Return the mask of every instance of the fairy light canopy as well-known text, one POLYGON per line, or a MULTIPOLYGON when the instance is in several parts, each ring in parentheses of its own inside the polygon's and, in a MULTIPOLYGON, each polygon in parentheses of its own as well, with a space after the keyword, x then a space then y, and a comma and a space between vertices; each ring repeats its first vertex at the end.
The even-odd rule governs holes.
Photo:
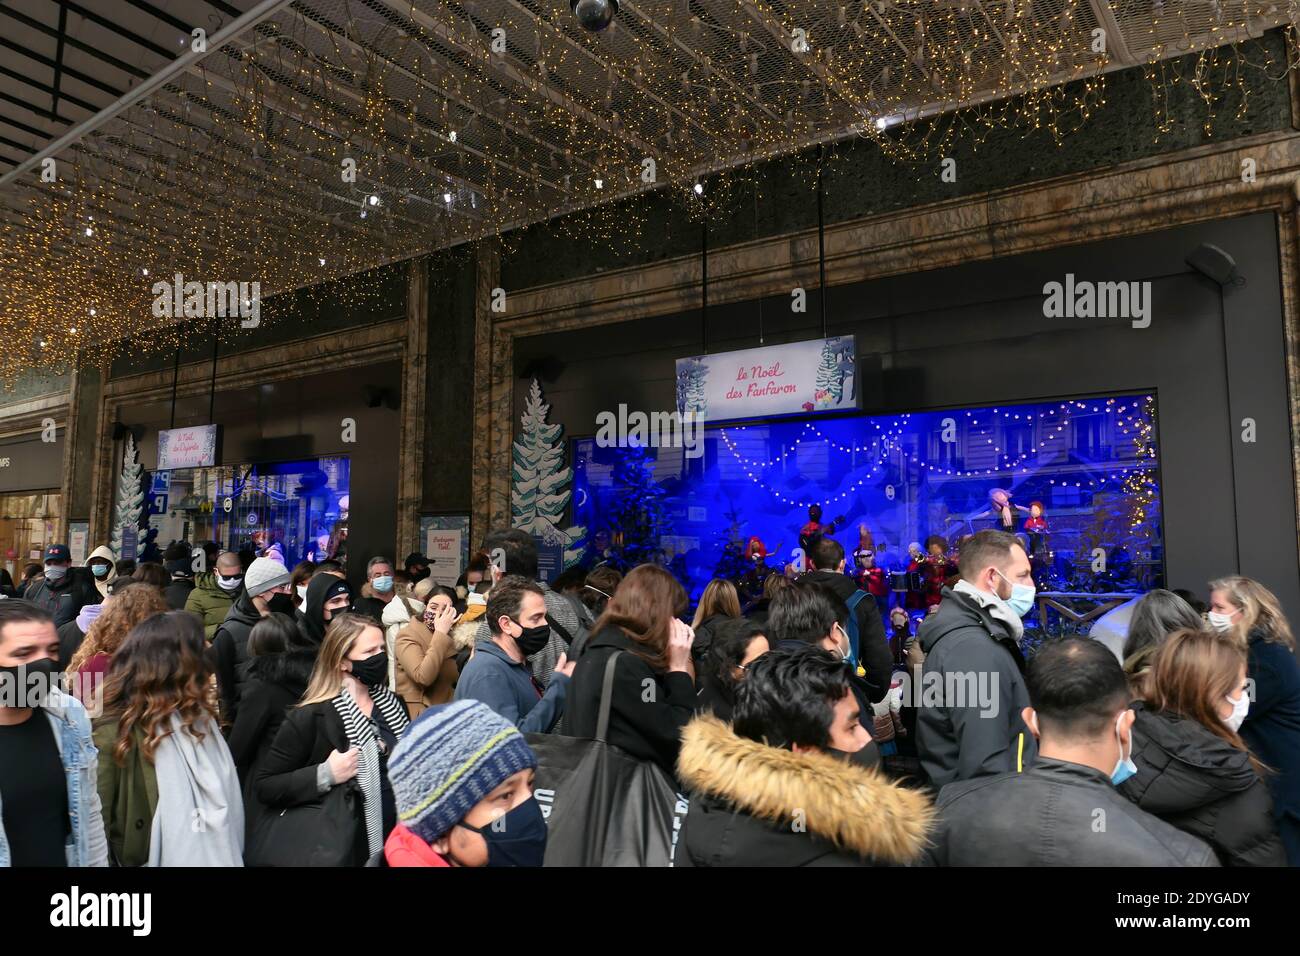
MULTIPOLYGON (((1060 134, 1103 104, 1102 74, 1140 64, 1156 74, 1164 61, 1198 51, 1212 58, 1228 45, 1292 20, 1300 4, 1228 0, 955 0, 874 2, 823 0, 622 0, 609 28, 585 31, 563 0, 14 0, 0 9, 0 199, 0 376, 103 359, 129 337, 147 347, 173 347, 197 316, 160 314, 156 282, 255 283, 259 299, 587 209, 591 229, 636 231, 635 212, 613 200, 662 189, 700 206, 696 184, 707 177, 829 142, 865 137, 900 159, 939 154, 971 124, 1023 124, 1060 134), (915 124, 962 110, 960 124, 915 124)), ((231 316, 218 332, 254 335, 256 327, 231 316)))

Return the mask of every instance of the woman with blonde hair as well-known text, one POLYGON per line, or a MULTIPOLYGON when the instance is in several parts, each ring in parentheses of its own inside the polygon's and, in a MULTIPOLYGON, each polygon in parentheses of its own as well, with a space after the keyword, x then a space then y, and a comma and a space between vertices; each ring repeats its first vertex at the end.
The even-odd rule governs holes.
POLYGON ((103 692, 104 715, 95 722, 94 741, 99 750, 98 785, 105 825, 115 862, 123 866, 243 866, 244 822, 242 798, 235 766, 218 726, 216 697, 201 619, 188 611, 164 611, 134 626, 112 658, 103 692))
POLYGON ((131 630, 145 620, 170 610, 161 590, 142 581, 118 582, 104 604, 104 609, 90 626, 85 638, 72 656, 67 669, 69 691, 85 704, 91 704, 102 686, 114 655, 123 644, 131 630))
POLYGON ((1268 778, 1277 822, 1290 866, 1300 866, 1300 669, 1294 655, 1295 639, 1277 598, 1259 582, 1240 576, 1230 576, 1211 582, 1209 622, 1214 629, 1232 636, 1247 653, 1247 675, 1252 688, 1250 710, 1241 728, 1241 736, 1257 756, 1274 771, 1268 778))
MULTIPOLYGON (((386 772, 388 757, 410 722, 405 707, 387 686, 388 664, 384 631, 370 617, 345 612, 331 618, 304 697, 284 721, 254 782, 259 800, 270 809, 291 808, 317 804, 336 787, 356 781, 362 800, 350 804, 357 813, 355 826, 332 851, 332 858, 346 865, 360 865, 379 851, 396 823, 396 805, 386 772)), ((260 830, 250 844, 250 866, 268 862, 258 856, 269 847, 260 830)), ((262 824, 273 829, 277 815, 268 814, 262 824)))
POLYGON ((1156 652, 1147 681, 1146 698, 1133 704, 1132 747, 1129 768, 1137 771, 1119 782, 1119 791, 1144 810, 1210 844, 1224 866, 1284 866, 1287 860, 1272 813, 1272 803, 1259 761, 1254 758, 1237 732, 1249 708, 1246 650, 1231 636, 1200 630, 1180 629, 1167 636, 1156 652))
POLYGON ((715 628, 725 621, 741 617, 741 607, 736 586, 729 580, 718 578, 713 580, 705 587, 697 607, 691 626, 695 633, 695 642, 692 648, 692 655, 697 664, 707 656, 712 644, 715 628))

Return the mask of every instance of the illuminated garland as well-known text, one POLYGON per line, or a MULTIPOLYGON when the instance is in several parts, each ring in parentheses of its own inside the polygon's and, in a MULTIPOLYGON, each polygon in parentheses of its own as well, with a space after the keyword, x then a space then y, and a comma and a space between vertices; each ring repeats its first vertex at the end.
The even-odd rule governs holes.
MULTIPOLYGON (((10 186, 0 227, 0 380, 11 382, 23 369, 58 370, 110 360, 127 341, 132 352, 167 351, 198 333, 232 341, 259 335, 231 321, 198 331, 152 314, 154 280, 179 273, 195 281, 259 281, 263 297, 303 287, 314 306, 359 308, 376 301, 367 283, 324 283, 459 243, 500 236, 509 251, 534 223, 556 235, 650 249, 661 243, 664 210, 699 221, 726 215, 739 192, 762 201, 760 167, 789 155, 796 187, 811 191, 825 167, 846 161, 850 150, 808 148, 831 138, 865 139, 897 162, 927 163, 916 174, 930 177, 958 141, 975 149, 995 130, 1045 131, 1059 144, 1090 121, 1105 102, 1105 75, 1113 55, 1095 47, 1093 12, 1078 0, 1042 4, 1011 0, 942 4, 740 0, 641 0, 603 37, 577 30, 565 3, 530 6, 498 0, 461 5, 390 0, 346 4, 303 1, 278 12, 58 156, 58 179, 46 183, 35 169, 10 186), (356 160, 354 180, 339 175, 347 160, 356 160), (495 50, 496 29, 505 29, 507 45, 495 50)), ((1160 132, 1175 128, 1169 97, 1185 87, 1198 98, 1208 132, 1228 91, 1245 107, 1252 76, 1280 80, 1298 64, 1291 30, 1286 62, 1275 62, 1265 46, 1223 46, 1195 53, 1196 43, 1241 41, 1266 25, 1300 18, 1300 4, 1223 0, 1206 5, 1162 4, 1149 20, 1126 17, 1125 34, 1150 83, 1160 132)))

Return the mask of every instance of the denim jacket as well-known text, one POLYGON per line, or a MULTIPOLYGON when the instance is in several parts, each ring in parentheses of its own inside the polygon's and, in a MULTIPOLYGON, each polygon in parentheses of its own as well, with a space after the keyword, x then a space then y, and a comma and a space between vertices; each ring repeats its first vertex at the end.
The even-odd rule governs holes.
MULTIPOLYGON (((68 866, 108 866, 108 848, 98 790, 97 763, 98 752, 92 741, 90 720, 84 708, 76 699, 52 689, 42 709, 54 732, 66 778, 71 835, 66 851, 68 866)), ((9 844, 3 828, 3 815, 0 807, 0 867, 9 867, 11 863, 9 844)))

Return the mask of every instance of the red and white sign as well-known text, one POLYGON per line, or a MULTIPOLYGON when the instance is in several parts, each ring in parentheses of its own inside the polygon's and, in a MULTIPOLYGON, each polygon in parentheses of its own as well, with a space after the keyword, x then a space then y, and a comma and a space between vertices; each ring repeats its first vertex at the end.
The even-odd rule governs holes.
POLYGON ((856 344, 854 336, 839 337, 678 359, 676 364, 678 412, 693 412, 710 424, 733 420, 846 411, 860 407, 856 376, 856 344))

